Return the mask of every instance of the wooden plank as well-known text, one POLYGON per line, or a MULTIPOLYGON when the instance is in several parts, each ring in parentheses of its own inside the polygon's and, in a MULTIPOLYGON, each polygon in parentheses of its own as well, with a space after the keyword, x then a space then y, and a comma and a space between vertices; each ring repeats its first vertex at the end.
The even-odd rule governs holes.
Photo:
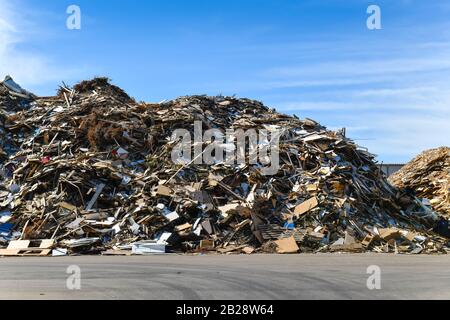
POLYGON ((25 249, 0 249, 0 256, 46 256, 50 254, 51 250, 51 249, 28 248, 27 248, 25 249))
POLYGON ((53 239, 44 239, 46 240, 42 240, 40 245, 39 248, 42 249, 48 249, 52 248, 55 242, 55 240, 53 239))

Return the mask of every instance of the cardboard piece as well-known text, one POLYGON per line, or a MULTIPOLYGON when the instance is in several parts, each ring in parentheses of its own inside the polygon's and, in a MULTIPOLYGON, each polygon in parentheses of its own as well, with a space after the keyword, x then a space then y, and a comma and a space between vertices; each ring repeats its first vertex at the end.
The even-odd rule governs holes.
POLYGON ((394 239, 394 240, 400 238, 401 236, 400 230, 399 230, 395 228, 383 228, 378 230, 381 238, 386 241, 388 241, 394 239))
POLYGON ((318 204, 318 200, 316 196, 305 201, 299 205, 295 207, 294 212, 294 214, 297 218, 302 215, 306 213, 317 206, 318 204))

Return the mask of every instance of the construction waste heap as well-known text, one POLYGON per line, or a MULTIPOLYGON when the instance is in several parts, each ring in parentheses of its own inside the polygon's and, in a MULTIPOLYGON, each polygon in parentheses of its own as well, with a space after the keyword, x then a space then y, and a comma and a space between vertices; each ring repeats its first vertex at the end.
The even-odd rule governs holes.
POLYGON ((450 218, 450 147, 442 147, 423 152, 388 179, 395 186, 401 189, 410 190, 422 198, 429 199, 431 205, 434 210, 448 219, 450 218))
POLYGON ((137 102, 105 78, 84 81, 71 88, 63 86, 55 97, 36 97, 7 77, 0 85, 0 255, 133 254, 173 252, 194 253, 202 252, 231 253, 360 252, 367 251, 409 253, 445 253, 449 251, 449 240, 431 231, 441 217, 423 200, 390 185, 376 164, 372 155, 339 132, 330 131, 316 122, 280 114, 256 101, 231 97, 189 96, 155 104, 137 102), (260 164, 232 164, 218 162, 212 165, 190 163, 182 165, 172 162, 171 154, 176 142, 171 139, 176 128, 194 132, 194 121, 201 121, 204 129, 283 129, 279 144, 279 171, 274 175, 262 175, 260 164))

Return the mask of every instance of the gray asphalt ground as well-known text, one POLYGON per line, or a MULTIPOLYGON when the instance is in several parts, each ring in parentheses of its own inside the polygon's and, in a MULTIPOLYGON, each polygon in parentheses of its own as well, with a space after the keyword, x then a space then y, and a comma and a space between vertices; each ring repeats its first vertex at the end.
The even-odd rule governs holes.
POLYGON ((255 255, 199 256, 163 255, 139 257, 110 257, 94 256, 47 258, 0 258, 0 299, 224 299, 228 300, 269 299, 450 299, 450 255, 443 256, 364 254, 328 254, 310 255, 255 255), (67 268, 72 265, 79 266, 81 274, 81 290, 68 290, 66 281, 72 274, 67 274, 67 268), (371 274, 367 274, 367 268, 372 265, 379 266, 381 271, 381 290, 368 290, 367 281, 371 274))

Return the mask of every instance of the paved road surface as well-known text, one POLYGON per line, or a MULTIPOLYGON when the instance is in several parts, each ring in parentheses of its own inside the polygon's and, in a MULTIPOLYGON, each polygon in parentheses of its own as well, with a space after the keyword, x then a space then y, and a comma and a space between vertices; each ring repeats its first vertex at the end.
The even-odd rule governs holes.
POLYGON ((172 255, 139 257, 91 257, 29 258, 0 258, 0 299, 229 299, 233 300, 260 299, 450 299, 450 256, 411 256, 362 254, 358 255, 340 254, 321 254, 317 255, 187 256, 172 255), (70 275, 66 273, 68 265, 79 265, 81 272, 81 290, 68 290, 65 283, 70 275), (378 265, 381 269, 381 290, 369 290, 366 285, 368 276, 367 267, 371 265, 378 265))

